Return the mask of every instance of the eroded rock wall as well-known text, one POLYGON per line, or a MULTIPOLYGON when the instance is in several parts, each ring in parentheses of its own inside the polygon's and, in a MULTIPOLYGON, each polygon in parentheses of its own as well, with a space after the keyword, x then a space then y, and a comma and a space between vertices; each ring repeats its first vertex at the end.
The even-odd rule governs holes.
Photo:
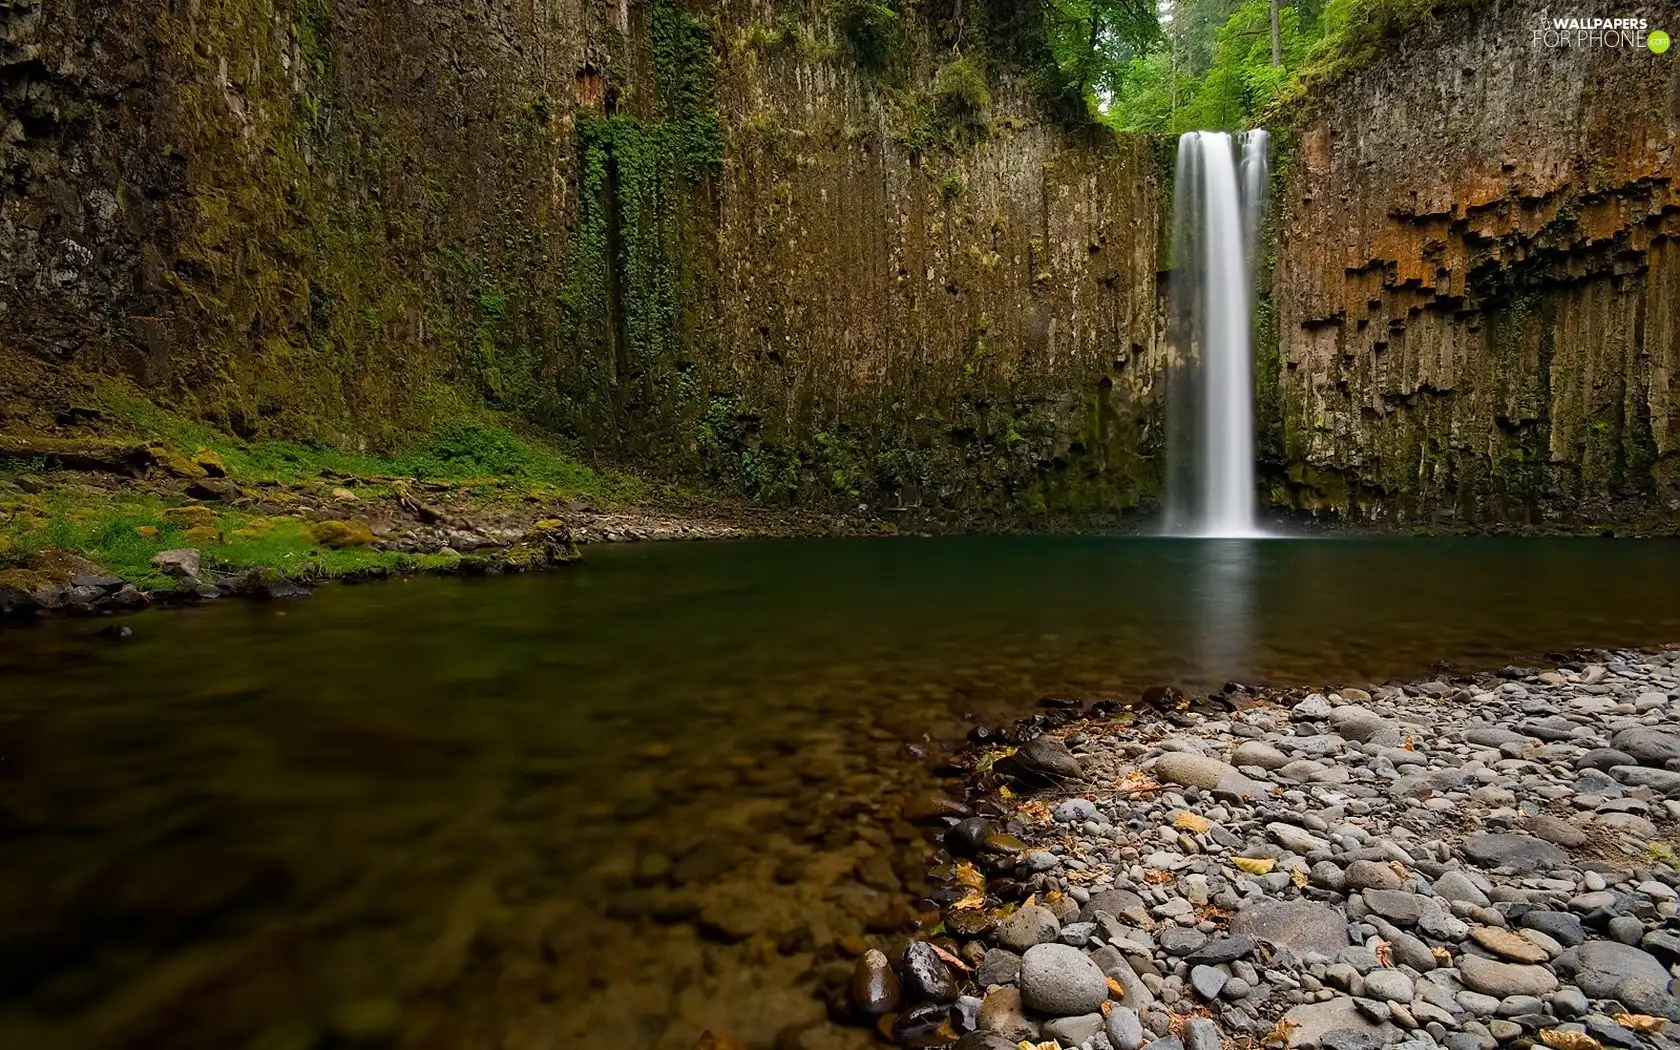
MULTIPOLYGON (((1642 49, 1547 49, 1535 46, 1532 32, 1557 11, 1529 0, 1491 0, 1455 11, 1395 44, 1382 60, 1325 91, 1294 121, 1281 188, 1272 295, 1282 420, 1274 501, 1381 522, 1539 523, 1665 518, 1680 512, 1680 64, 1642 49)), ((1673 30, 1674 8, 1637 2, 1617 16, 1642 15, 1673 30)))
POLYGON ((0 0, 0 428, 62 431, 100 423, 78 407, 89 382, 115 374, 159 400, 241 434, 381 445, 477 400, 524 414, 598 456, 775 500, 978 508, 1111 509, 1147 499, 1154 486, 1151 382, 1160 186, 1150 145, 1063 131, 1002 59, 990 61, 970 35, 991 98, 958 114, 934 90, 953 53, 926 24, 911 22, 892 81, 867 72, 826 5, 652 0, 478 0, 430 4, 337 0, 167 0, 157 3, 0 0))

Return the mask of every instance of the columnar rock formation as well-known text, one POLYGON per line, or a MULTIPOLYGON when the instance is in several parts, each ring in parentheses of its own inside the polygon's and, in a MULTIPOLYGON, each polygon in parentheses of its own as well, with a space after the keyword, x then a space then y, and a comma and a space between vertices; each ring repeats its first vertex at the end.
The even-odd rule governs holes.
POLYGON ((1154 345, 1158 186, 1152 143, 1062 130, 1013 68, 971 33, 966 64, 907 18, 892 77, 874 74, 829 7, 677 3, 385 4, 348 0, 218 0, 174 5, 11 0, 0 4, 0 398, 13 427, 51 425, 77 398, 46 393, 82 373, 127 375, 148 392, 241 433, 373 442, 426 421, 455 391, 524 413, 606 456, 779 499, 1107 508, 1135 502, 1153 486, 1130 398, 1154 345))
MULTIPOLYGON (((1393 44, 1391 53, 1317 97, 1296 120, 1279 221, 1273 285, 1283 426, 1280 445, 1289 478, 1276 494, 1300 506, 1386 520, 1511 520, 1671 513, 1680 492, 1680 248, 1680 62, 1639 49, 1545 49, 1532 41, 1548 7, 1532 0, 1497 0, 1457 11, 1393 44)), ((1619 10, 1663 24, 1657 4, 1619 10)))

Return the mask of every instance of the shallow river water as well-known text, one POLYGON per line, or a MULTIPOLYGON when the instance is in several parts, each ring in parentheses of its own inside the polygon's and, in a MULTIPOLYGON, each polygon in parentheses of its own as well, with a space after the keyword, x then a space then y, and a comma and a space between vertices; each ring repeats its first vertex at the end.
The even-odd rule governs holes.
POLYGON ((1370 682, 1454 666, 1479 669, 1580 646, 1628 646, 1680 642, 1680 543, 1655 541, 1429 540, 1210 541, 1016 538, 873 541, 803 541, 591 547, 585 566, 553 575, 325 588, 298 604, 219 604, 137 617, 124 643, 96 637, 97 623, 64 623, 0 632, 0 1046, 50 1050, 313 1050, 357 1046, 490 1050, 689 1047, 706 1026, 756 1047, 857 1045, 867 1037, 825 1028, 813 987, 850 969, 839 943, 880 942, 906 930, 926 848, 900 816, 906 798, 932 781, 905 742, 955 740, 972 724, 1022 713, 1044 692, 1132 695, 1152 683, 1215 691, 1226 680, 1275 684, 1370 682))

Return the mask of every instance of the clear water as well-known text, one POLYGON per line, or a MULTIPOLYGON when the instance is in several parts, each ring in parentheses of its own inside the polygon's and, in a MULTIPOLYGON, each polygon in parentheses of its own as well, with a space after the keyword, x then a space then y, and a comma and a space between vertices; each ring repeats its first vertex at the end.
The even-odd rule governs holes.
POLYGON ((152 1047, 287 1050, 373 1044, 414 1048, 689 1047, 704 1026, 766 1048, 784 1025, 822 1022, 815 987, 847 968, 835 940, 880 929, 912 896, 925 847, 899 816, 904 799, 933 780, 902 745, 925 734, 952 740, 974 721, 1018 715, 1045 691, 1130 694, 1150 684, 1369 682, 1427 672, 1441 660, 1476 668, 1575 647, 1680 642, 1680 605, 1672 596, 1680 543, 1655 541, 1010 539, 776 542, 591 548, 587 565, 558 575, 328 588, 295 605, 226 604, 134 618, 135 638, 113 645, 83 622, 0 632, 0 1047, 54 1050, 152 1047), (860 881, 859 863, 898 874, 860 881))

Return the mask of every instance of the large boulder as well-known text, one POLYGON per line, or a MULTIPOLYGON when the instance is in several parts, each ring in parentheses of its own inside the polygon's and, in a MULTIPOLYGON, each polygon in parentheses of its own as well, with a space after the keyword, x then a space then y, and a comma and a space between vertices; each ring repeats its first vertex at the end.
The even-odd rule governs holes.
POLYGON ((1096 1013, 1109 996, 1104 972, 1079 949, 1058 943, 1036 945, 1023 955, 1020 983, 1022 1002, 1029 1008, 1051 1016, 1064 1017, 1096 1013))
POLYGON ((1674 758, 1680 758, 1680 731, 1661 727, 1633 726, 1615 733, 1611 740, 1611 747, 1631 755, 1644 764, 1659 766, 1674 758))
POLYGON ((1607 940, 1592 940, 1571 948, 1558 957, 1555 967, 1591 998, 1606 998, 1615 996, 1620 985, 1629 979, 1640 978, 1666 988, 1669 978, 1667 967, 1653 955, 1635 946, 1607 940))

